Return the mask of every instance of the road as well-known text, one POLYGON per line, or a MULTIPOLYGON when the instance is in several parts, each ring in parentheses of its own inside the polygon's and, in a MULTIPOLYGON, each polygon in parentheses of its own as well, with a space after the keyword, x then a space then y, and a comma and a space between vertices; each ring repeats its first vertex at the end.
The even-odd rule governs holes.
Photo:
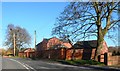
POLYGON ((29 59, 17 58, 4 58, 3 56, 2 61, 2 68, 3 70, 1 71, 11 71, 9 70, 14 71, 105 71, 107 70, 103 70, 99 69, 100 70, 90 67, 78 66, 66 65, 55 62, 50 62, 42 60, 33 60, 29 59))
POLYGON ((2 58, 2 71, 10 71, 8 70, 14 71, 12 70, 19 71, 20 70, 27 71, 28 69, 26 66, 18 61, 11 58, 2 58))

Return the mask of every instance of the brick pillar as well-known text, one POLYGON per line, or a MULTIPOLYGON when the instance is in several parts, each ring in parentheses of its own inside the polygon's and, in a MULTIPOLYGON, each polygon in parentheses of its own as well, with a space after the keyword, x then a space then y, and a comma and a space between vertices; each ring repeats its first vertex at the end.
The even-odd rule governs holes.
POLYGON ((104 57, 105 59, 104 54, 101 54, 99 58, 101 59, 97 59, 100 61, 98 62, 103 62, 104 64, 104 57))
POLYGON ((112 65, 112 53, 110 52, 108 53, 107 54, 107 65, 112 65))

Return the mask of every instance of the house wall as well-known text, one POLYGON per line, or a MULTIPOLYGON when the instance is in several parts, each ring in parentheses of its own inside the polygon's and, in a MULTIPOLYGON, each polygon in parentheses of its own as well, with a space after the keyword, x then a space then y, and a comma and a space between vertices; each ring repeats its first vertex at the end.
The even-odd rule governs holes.
POLYGON ((60 51, 63 49, 60 49, 56 50, 49 50, 48 58, 51 59, 62 59, 64 57, 60 54, 63 53, 64 55, 63 51, 60 51))
POLYGON ((73 46, 69 43, 61 43, 64 45, 68 47, 69 48, 71 48, 73 46))
MULTIPOLYGON (((74 58, 77 59, 82 59, 82 57, 83 49, 77 49, 76 51, 75 49, 74 58)), ((73 49, 68 49, 66 53, 66 60, 71 60, 72 55, 73 51, 73 49)))
POLYGON ((62 44, 62 43, 59 39, 55 38, 52 38, 48 41, 47 46, 47 50, 51 47, 55 45, 62 44))
POLYGON ((43 48, 40 48, 42 44, 42 42, 40 43, 36 46, 36 50, 39 51, 43 48))
POLYGON ((48 41, 44 40, 43 39, 42 45, 39 47, 43 49, 40 50, 47 50, 47 45, 48 41))
MULTIPOLYGON (((95 54, 95 49, 75 49, 74 58, 75 59, 82 59, 86 60, 93 59, 95 54)), ((69 60, 72 58, 73 49, 68 49, 66 52, 66 59, 69 60)))
POLYGON ((19 52, 18 55, 20 57, 24 57, 24 52, 19 52))
POLYGON ((31 58, 36 57, 36 52, 19 52, 18 55, 20 57, 31 58))
POLYGON ((47 50, 47 42, 44 38, 43 41, 38 44, 37 47, 37 51, 46 50, 47 50))

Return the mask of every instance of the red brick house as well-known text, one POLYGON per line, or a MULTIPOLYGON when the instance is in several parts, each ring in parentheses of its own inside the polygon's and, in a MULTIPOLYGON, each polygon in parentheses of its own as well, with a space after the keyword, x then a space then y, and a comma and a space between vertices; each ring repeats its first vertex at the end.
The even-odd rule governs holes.
POLYGON ((53 37, 49 39, 43 39, 43 41, 38 44, 37 45, 36 47, 37 51, 46 50, 48 50, 53 47, 57 45, 62 45, 68 48, 71 48, 73 46, 71 44, 66 41, 63 41, 55 37, 53 37))
POLYGON ((35 49, 29 48, 28 49, 24 51, 25 55, 25 57, 32 58, 30 57, 35 57, 35 49))
POLYGON ((64 41, 59 39, 55 37, 53 37, 49 39, 43 39, 43 41, 36 45, 36 49, 37 57, 43 58, 47 58, 58 59, 62 59, 65 58, 61 55, 63 55, 62 49, 67 48, 71 48, 72 46, 69 42, 64 40, 64 41))
POLYGON ((19 52, 18 56, 21 57, 27 57, 28 58, 35 57, 35 49, 29 48, 28 48, 24 50, 20 52, 19 52))

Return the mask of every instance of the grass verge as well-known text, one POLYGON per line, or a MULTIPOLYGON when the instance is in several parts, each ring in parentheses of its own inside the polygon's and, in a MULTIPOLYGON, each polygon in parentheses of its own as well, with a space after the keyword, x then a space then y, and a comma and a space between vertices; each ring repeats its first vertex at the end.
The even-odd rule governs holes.
POLYGON ((94 60, 59 60, 57 61, 63 64, 76 65, 96 65, 105 66, 105 64, 100 62, 98 62, 94 60))

